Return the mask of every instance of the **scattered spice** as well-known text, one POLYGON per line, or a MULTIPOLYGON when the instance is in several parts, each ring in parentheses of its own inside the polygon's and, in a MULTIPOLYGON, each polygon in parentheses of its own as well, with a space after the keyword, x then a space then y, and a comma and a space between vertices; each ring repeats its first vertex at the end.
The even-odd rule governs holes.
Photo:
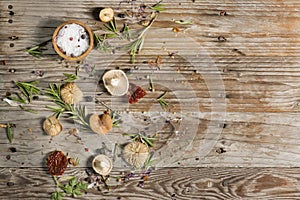
POLYGON ((6 65, 6 60, 3 60, 1 61, 2 65, 6 65))
POLYGON ((174 31, 176 33, 182 31, 177 27, 173 27, 172 31, 173 29, 173 33, 174 31))
POLYGON ((42 77, 44 76, 44 72, 39 70, 34 70, 36 71, 32 71, 33 74, 37 76, 42 77))
POLYGON ((218 41, 221 42, 226 42, 228 40, 223 36, 218 36, 218 41))
POLYGON ((220 11, 219 15, 222 16, 227 16, 227 12, 225 10, 221 10, 223 11, 220 11))
POLYGON ((128 102, 131 104, 137 103, 139 99, 143 98, 147 93, 139 86, 136 85, 132 83, 131 84, 130 82, 129 87, 127 94, 128 98, 128 102))
POLYGON ((62 175, 65 171, 68 165, 68 160, 67 155, 66 157, 62 151, 55 151, 51 153, 47 159, 47 164, 49 172, 52 175, 62 175))

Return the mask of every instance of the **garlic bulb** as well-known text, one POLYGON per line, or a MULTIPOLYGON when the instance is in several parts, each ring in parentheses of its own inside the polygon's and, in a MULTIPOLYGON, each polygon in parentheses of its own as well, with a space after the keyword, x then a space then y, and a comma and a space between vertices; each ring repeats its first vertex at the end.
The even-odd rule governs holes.
POLYGON ((44 121, 43 126, 44 131, 49 135, 53 137, 59 134, 62 130, 62 126, 59 121, 55 116, 51 116, 49 117, 44 121))
POLYGON ((148 146, 140 142, 135 141, 126 145, 123 150, 123 157, 125 161, 129 164, 138 168, 142 167, 147 159, 149 154, 149 150, 148 146))
POLYGON ((82 92, 76 84, 72 82, 68 83, 67 83, 62 87, 61 92, 61 97, 64 102, 68 104, 72 104, 77 103, 81 101, 83 97, 83 93, 82 92))

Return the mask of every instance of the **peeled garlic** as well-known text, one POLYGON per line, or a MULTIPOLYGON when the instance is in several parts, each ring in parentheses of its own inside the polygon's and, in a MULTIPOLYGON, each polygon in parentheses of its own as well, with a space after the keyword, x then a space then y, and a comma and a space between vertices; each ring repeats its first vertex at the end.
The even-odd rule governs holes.
POLYGON ((81 101, 83 97, 83 93, 82 92, 76 84, 72 82, 68 83, 67 83, 62 87, 61 92, 61 97, 64 102, 68 104, 72 104, 77 103, 81 101))
POLYGON ((62 130, 62 126, 59 121, 55 116, 51 116, 49 117, 44 121, 43 126, 43 130, 49 135, 53 137, 59 134, 62 130))

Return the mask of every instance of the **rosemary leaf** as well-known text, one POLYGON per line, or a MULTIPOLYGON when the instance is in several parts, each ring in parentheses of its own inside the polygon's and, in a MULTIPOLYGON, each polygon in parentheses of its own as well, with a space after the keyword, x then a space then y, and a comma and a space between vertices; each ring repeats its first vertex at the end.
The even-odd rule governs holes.
POLYGON ((154 5, 149 7, 154 11, 159 12, 166 10, 164 8, 164 4, 161 4, 162 1, 159 2, 154 5))
POLYGON ((7 137, 10 143, 12 143, 13 138, 13 134, 11 128, 11 124, 9 123, 7 123, 7 137))
POLYGON ((78 76, 76 74, 72 74, 64 73, 62 74, 67 78, 63 80, 65 81, 63 82, 72 82, 76 80, 77 78, 78 80, 78 76))

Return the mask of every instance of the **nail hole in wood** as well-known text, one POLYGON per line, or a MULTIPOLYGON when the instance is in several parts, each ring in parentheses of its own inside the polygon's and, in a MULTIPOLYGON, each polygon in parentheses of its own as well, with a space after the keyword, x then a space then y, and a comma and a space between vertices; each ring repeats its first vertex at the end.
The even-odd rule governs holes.
POLYGON ((9 47, 10 45, 10 47, 14 47, 14 43, 10 43, 9 47))

